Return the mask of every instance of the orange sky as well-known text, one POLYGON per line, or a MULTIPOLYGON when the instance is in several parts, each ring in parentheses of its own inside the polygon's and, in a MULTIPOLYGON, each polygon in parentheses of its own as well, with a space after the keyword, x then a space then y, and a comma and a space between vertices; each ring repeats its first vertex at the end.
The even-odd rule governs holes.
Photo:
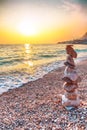
POLYGON ((74 2, 70 2, 69 0, 62 0, 62 2, 58 2, 57 0, 50 0, 50 3, 49 0, 48 0, 41 2, 38 1, 40 0, 33 1, 33 2, 29 0, 27 3, 26 0, 21 2, 22 3, 12 0, 14 2, 4 0, 4 2, 0 3, 0 44, 4 44, 9 43, 7 44, 22 43, 56 43, 59 41, 70 40, 81 37, 87 30, 87 21, 86 10, 83 9, 84 5, 84 3, 77 2, 77 3, 72 0, 74 2))

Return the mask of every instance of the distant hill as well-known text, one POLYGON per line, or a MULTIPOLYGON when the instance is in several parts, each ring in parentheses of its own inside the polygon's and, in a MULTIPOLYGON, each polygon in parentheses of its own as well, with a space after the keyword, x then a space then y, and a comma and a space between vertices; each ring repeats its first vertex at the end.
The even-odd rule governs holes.
POLYGON ((87 44, 87 32, 80 38, 68 41, 65 41, 59 42, 56 44, 87 44))
POLYGON ((81 40, 87 40, 87 32, 82 36, 81 40))

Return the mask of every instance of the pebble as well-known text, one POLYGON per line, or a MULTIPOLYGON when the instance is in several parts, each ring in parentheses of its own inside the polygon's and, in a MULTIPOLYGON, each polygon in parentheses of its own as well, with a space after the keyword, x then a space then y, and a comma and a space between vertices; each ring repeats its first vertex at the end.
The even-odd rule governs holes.
MULTIPOLYGON (((85 99, 87 92, 86 94, 84 90, 84 94, 79 98, 83 98, 82 96, 84 96, 84 103, 84 104, 80 106, 76 109, 67 111, 65 108, 64 109, 61 102, 62 101, 58 102, 55 100, 59 99, 58 94, 61 94, 62 92, 60 88, 58 88, 58 84, 60 86, 62 86, 61 79, 60 79, 62 76, 60 71, 58 74, 56 70, 55 72, 57 73, 52 72, 50 73, 48 77, 47 75, 42 79, 40 79, 31 83, 30 83, 19 89, 15 89, 9 92, 5 93, 1 96, 0 97, 0 130, 87 130, 87 105, 86 97, 85 99), (58 79, 59 73, 60 73, 59 82, 58 79), (52 83, 49 84, 50 80, 52 83), (38 94, 38 95, 35 94, 39 93, 38 94), (35 97, 38 96, 38 98, 35 97), (55 84, 54 82, 55 79, 55 84)), ((82 89, 84 88, 80 88, 80 90, 82 89)))

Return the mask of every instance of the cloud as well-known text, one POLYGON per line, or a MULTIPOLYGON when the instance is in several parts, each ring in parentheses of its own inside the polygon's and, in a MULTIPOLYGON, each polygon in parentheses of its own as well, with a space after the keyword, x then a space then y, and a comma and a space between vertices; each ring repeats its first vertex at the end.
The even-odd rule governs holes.
POLYGON ((71 0, 71 3, 75 4, 80 7, 80 8, 82 12, 86 12, 87 14, 87 0, 71 0))
POLYGON ((78 0, 79 3, 83 4, 87 4, 87 0, 78 0))
POLYGON ((58 8, 67 14, 71 14, 78 13, 76 14, 80 13, 86 16, 87 12, 87 0, 61 0, 60 4, 59 2, 58 4, 58 8))
POLYGON ((56 8, 59 10, 65 11, 65 13, 71 13, 77 11, 84 12, 82 13, 87 13, 87 0, 0 0, 0 6, 5 5, 11 5, 9 6, 17 4, 18 6, 18 4, 31 5, 29 4, 34 5, 39 5, 39 7, 43 7, 41 6, 45 7, 49 7, 56 8))
POLYGON ((78 3, 81 7, 82 11, 85 11, 87 14, 87 0, 78 0, 78 3))

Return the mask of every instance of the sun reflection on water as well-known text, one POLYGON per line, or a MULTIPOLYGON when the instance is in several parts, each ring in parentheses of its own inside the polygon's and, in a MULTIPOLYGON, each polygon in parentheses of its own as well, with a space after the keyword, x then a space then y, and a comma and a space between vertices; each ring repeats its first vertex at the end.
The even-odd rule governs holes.
POLYGON ((24 43, 25 51, 25 55, 26 53, 25 58, 26 58, 25 65, 26 63, 29 67, 33 67, 33 61, 31 61, 32 56, 31 58, 32 52, 32 48, 30 44, 26 43, 25 45, 24 43))
POLYGON ((25 52, 29 54, 30 52, 31 54, 31 48, 30 44, 26 43, 28 44, 24 44, 25 50, 25 52))

